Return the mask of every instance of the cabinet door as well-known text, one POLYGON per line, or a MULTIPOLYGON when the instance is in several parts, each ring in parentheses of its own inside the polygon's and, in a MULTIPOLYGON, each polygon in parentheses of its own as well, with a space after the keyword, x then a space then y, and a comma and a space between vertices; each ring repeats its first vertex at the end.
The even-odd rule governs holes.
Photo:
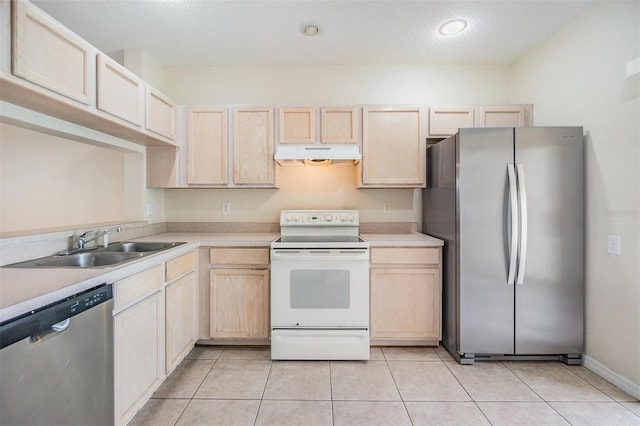
POLYGON ((187 169, 188 173, 187 184, 223 185, 228 183, 227 124, 227 110, 223 108, 189 108, 188 113, 188 135, 187 139, 188 161, 187 169))
POLYGON ((94 100, 95 88, 95 59, 96 49, 84 40, 54 20, 35 6, 26 1, 19 0, 12 3, 14 9, 12 62, 13 66, 12 73, 18 76, 52 91, 87 105, 92 104, 94 100))
POLYGON ((363 115, 363 143, 362 186, 403 187, 423 187, 425 180, 425 169, 426 141, 423 130, 424 112, 422 108, 416 107, 407 108, 364 108, 363 115))
POLYGON ((321 143, 358 143, 358 108, 321 108, 321 143))
POLYGON ((454 135, 461 128, 474 128, 474 109, 470 107, 444 108, 436 108, 434 107, 429 109, 429 135, 437 137, 454 135))
POLYGON ((165 291, 166 321, 166 373, 169 374, 182 360, 193 347, 197 338, 197 308, 196 295, 197 289, 195 272, 191 272, 167 286, 165 291))
POLYGON ((144 118, 144 99, 145 93, 143 81, 135 75, 110 58, 100 52, 97 57, 97 108, 136 125, 142 126, 144 118))
POLYGON ((176 115, 176 111, 175 104, 168 98, 158 91, 147 85, 146 88, 146 129, 150 131, 170 139, 175 139, 176 115))
POLYGON ((115 390, 115 418, 117 424, 126 424, 135 414, 164 378, 164 338, 163 297, 162 292, 157 292, 115 316, 114 321, 114 356, 115 390))
POLYGON ((396 339, 428 339, 439 340, 441 315, 440 310, 440 283, 439 268, 408 268, 404 269, 390 268, 371 268, 371 272, 370 302, 371 300, 370 314, 371 338, 396 339))
POLYGON ((210 307, 211 311, 210 330, 212 338, 243 338, 266 339, 269 335, 269 270, 231 269, 212 269, 210 277, 210 307))
POLYGON ((487 106, 479 108, 479 127, 521 127, 525 125, 525 109, 523 106, 513 105, 508 105, 506 106, 487 106))
POLYGON ((275 185, 275 174, 274 147, 273 108, 236 108, 234 112, 233 141, 233 180, 235 184, 275 185))
POLYGON ((279 139, 280 143, 314 143, 316 134, 315 120, 316 108, 298 107, 293 108, 279 108, 279 139))

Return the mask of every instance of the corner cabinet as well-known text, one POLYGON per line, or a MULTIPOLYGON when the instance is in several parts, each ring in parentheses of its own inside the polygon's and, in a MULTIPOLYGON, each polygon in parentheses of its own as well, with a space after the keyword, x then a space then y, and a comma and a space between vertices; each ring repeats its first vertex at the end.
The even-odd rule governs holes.
POLYGON ((425 111, 424 107, 363 107, 363 125, 362 160, 359 166, 359 187, 390 187, 406 188, 425 187, 425 158, 426 154, 425 111))
POLYGON ((438 345, 441 335, 441 247, 371 247, 370 289, 370 327, 372 343, 385 345, 402 344, 438 345))
POLYGON ((273 158, 274 154, 274 138, 273 117, 274 109, 269 107, 255 107, 253 108, 235 108, 233 112, 233 183, 239 185, 255 185, 273 187, 276 183, 275 162, 273 158))
POLYGON ((242 339, 265 340, 269 339, 269 296, 270 292, 269 281, 269 248, 211 248, 209 254, 212 267, 210 271, 210 338, 215 339, 242 339))

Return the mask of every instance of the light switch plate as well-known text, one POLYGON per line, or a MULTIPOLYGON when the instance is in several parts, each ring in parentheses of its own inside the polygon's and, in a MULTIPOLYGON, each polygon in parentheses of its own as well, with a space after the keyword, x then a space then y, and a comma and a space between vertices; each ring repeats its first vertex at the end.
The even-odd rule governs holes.
POLYGON ((607 242, 607 251, 609 254, 620 255, 621 253, 621 237, 617 235, 608 235, 607 242))

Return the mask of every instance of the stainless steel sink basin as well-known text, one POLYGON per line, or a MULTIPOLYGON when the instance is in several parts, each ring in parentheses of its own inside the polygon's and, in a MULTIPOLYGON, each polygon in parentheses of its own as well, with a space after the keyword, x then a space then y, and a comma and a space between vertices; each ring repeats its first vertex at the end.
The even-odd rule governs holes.
POLYGON ((104 248, 96 248, 88 249, 66 255, 56 255, 8 265, 2 267, 27 268, 105 268, 142 258, 143 257, 187 243, 184 242, 175 242, 171 243, 163 242, 122 242, 112 244, 104 248))
POLYGON ((177 243, 155 242, 122 242, 110 245, 107 247, 99 250, 102 252, 131 252, 138 253, 151 252, 163 250, 181 245, 186 243, 181 242, 177 243))
POLYGON ((139 258, 144 255, 140 253, 96 252, 84 252, 66 256, 50 258, 36 263, 34 266, 39 267, 77 267, 81 268, 104 267, 114 265, 139 258))

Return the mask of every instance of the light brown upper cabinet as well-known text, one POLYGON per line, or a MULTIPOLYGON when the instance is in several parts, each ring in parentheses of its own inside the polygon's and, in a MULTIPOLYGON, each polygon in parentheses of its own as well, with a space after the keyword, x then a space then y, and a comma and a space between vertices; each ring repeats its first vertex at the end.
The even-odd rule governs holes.
POLYGON ((276 181, 275 176, 274 145, 274 130, 273 119, 274 109, 269 107, 257 107, 255 108, 235 108, 233 112, 233 183, 241 185, 275 185, 276 181))
POLYGON ((321 143, 358 143, 358 128, 359 123, 358 116, 359 108, 341 107, 321 108, 321 143))
POLYGON ((227 133, 227 108, 212 108, 208 107, 200 108, 188 108, 188 125, 187 148, 188 153, 187 176, 187 183, 202 185, 224 185, 228 183, 228 153, 227 148, 228 142, 227 133))
POLYGON ((12 56, 13 74, 40 86, 86 105, 92 105, 95 100, 95 57, 97 50, 84 40, 54 20, 29 2, 19 0, 12 3, 14 10, 12 56))
POLYGON ((487 127, 510 127, 533 126, 533 104, 511 104, 509 105, 481 105, 473 107, 433 107, 429 109, 429 137, 438 138, 448 137, 457 133, 460 128, 487 127))
POLYGON ((485 106, 479 107, 479 120, 478 127, 520 127, 525 126, 525 107, 520 105, 506 105, 504 106, 485 106))
POLYGON ((312 107, 291 107, 287 108, 279 108, 279 143, 314 143, 316 139, 316 130, 315 121, 316 109, 312 107))
POLYGON ((457 133, 459 128, 463 128, 474 127, 474 108, 470 107, 442 108, 444 107, 433 107, 429 109, 429 136, 449 136, 457 133))
POLYGON ((423 107, 363 107, 363 135, 362 154, 363 158, 359 166, 361 171, 359 186, 364 187, 423 187, 425 180, 425 166, 426 144, 424 123, 425 119, 425 111, 423 107))
POLYGON ((108 113, 138 126, 142 126, 144 119, 144 108, 145 86, 142 80, 112 59, 102 53, 98 53, 97 58, 97 108, 108 113))
POLYGON ((176 108, 174 103, 160 92, 147 85, 146 94, 146 129, 153 132, 171 139, 175 139, 176 115, 176 108))

